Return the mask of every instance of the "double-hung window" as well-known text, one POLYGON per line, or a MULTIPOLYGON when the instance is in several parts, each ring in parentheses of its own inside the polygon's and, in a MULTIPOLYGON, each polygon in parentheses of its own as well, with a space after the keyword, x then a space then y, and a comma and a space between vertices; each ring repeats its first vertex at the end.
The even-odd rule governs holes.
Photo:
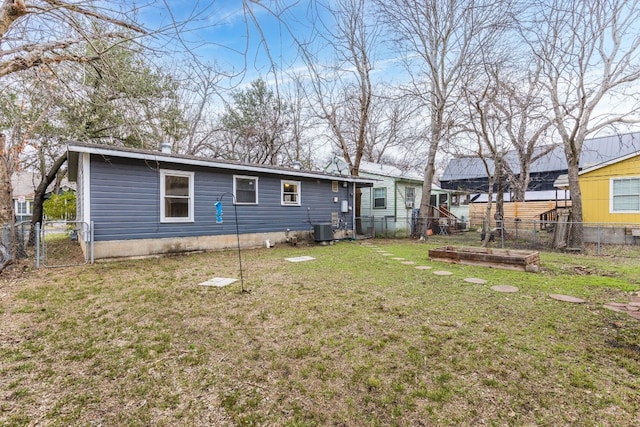
POLYGON ((611 180, 611 213, 635 213, 640 212, 640 177, 635 177, 631 178, 616 178, 611 180))
POLYGON ((192 172, 165 170, 160 170, 161 212, 160 210, 161 222, 193 222, 194 218, 194 173, 192 172))
POLYGON ((15 214, 18 216, 27 216, 32 214, 32 202, 27 200, 17 199, 15 202, 15 214))
POLYGON ((234 186, 234 192, 235 202, 238 204, 258 204, 258 177, 244 176, 238 176, 236 175, 233 182, 234 186))
POLYGON ((386 208, 386 188, 374 188, 373 191, 373 208, 376 209, 382 209, 386 208))
POLYGON ((301 202, 301 185, 299 181, 294 181, 283 180, 281 183, 281 205, 286 206, 300 206, 301 202))

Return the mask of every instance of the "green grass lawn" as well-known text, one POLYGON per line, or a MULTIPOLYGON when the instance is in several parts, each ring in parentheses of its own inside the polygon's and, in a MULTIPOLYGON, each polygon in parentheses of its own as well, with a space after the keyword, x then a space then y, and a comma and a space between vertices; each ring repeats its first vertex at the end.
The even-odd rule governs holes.
POLYGON ((343 242, 330 246, 281 247, 242 251, 246 293, 241 293, 239 282, 223 289, 197 286, 212 277, 239 277, 237 252, 231 251, 40 270, 16 266, 0 275, 0 425, 125 425, 129 426, 226 425, 315 426, 547 425, 640 426, 640 320, 602 308, 603 302, 627 302, 640 288, 640 262, 634 257, 603 257, 541 253, 542 272, 537 274, 431 262, 426 251, 441 242, 432 238, 428 243, 394 240, 365 241, 417 264, 408 266, 358 242, 343 242), (567 294, 585 299, 585 304, 564 303, 548 298, 549 293, 567 294), (494 285, 518 286, 518 293, 504 294, 489 289, 494 285), (304 255, 315 257, 313 261, 291 264, 283 258, 304 255), (467 276, 488 280, 483 286, 463 281, 467 276), (451 276, 435 276, 434 269, 454 272, 451 276), (414 265, 431 265, 434 270, 419 270, 414 265))

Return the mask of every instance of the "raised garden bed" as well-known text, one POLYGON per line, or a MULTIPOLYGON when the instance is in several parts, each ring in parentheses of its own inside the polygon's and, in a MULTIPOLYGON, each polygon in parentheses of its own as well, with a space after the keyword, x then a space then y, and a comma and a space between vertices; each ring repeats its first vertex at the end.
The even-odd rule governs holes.
POLYGON ((495 268, 515 270, 531 272, 538 272, 540 267, 539 254, 537 251, 533 251, 471 247, 446 246, 429 250, 429 256, 431 260, 470 265, 478 265, 495 268))

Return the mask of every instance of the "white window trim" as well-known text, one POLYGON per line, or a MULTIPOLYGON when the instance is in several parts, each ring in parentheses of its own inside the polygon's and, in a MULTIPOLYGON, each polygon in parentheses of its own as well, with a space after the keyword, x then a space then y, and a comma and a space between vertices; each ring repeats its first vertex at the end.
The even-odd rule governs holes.
POLYGON ((194 172, 170 170, 160 169, 160 223, 177 223, 194 222, 194 172), (189 194, 188 217, 181 218, 171 217, 165 217, 165 176, 180 176, 189 178, 189 194))
POLYGON ((21 202, 16 198, 15 200, 14 198, 14 212, 19 216, 27 216, 32 215, 33 211, 32 209, 33 205, 33 201, 31 200, 25 199, 24 203, 26 208, 26 212, 23 213, 19 212, 19 206, 21 202))
POLYGON ((386 209, 388 200, 387 194, 388 192, 386 187, 376 187, 372 189, 371 193, 372 197, 371 201, 372 205, 372 209, 386 209), (376 197, 375 196, 375 190, 384 190, 384 206, 380 207, 379 206, 375 206, 376 197))
POLYGON ((609 213, 612 214, 630 214, 628 213, 635 214, 640 213, 640 210, 614 210, 614 181, 626 180, 635 179, 640 179, 640 176, 625 176, 621 177, 616 177, 610 178, 610 190, 609 195, 610 195, 609 199, 610 204, 609 205, 609 213))
POLYGON ((281 180, 280 189, 281 187, 281 195, 280 200, 282 206, 301 206, 301 181, 285 180, 281 180), (292 184, 297 186, 297 193, 296 202, 284 202, 284 184, 292 184))
POLYGON ((259 196, 258 191, 258 183, 259 177, 253 176, 237 175, 233 175, 233 190, 234 202, 238 205, 258 205, 259 196), (236 189, 236 179, 249 179, 255 181, 255 196, 256 202, 237 202, 236 189))

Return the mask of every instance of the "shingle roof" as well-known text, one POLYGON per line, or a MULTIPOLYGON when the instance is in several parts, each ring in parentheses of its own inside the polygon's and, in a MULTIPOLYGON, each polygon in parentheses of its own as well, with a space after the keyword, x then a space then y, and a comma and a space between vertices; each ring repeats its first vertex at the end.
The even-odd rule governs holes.
MULTIPOLYGON (((20 197, 24 197, 31 200, 34 196, 35 190, 38 186, 42 178, 40 173, 35 171, 27 171, 23 170, 12 173, 11 178, 12 193, 14 200, 20 197)), ((69 182, 65 176, 61 182, 60 188, 66 188, 75 190, 75 185, 69 182)), ((55 184, 51 183, 47 189, 47 192, 52 191, 55 184)))
POLYGON ((158 161, 228 170, 275 174, 287 176, 304 177, 316 179, 333 180, 353 182, 359 185, 368 186, 373 185, 373 180, 349 175, 337 176, 320 171, 310 171, 302 170, 291 167, 244 163, 220 159, 213 159, 190 155, 167 153, 159 151, 145 150, 126 147, 116 147, 99 144, 71 142, 66 146, 69 153, 69 180, 76 182, 78 171, 78 164, 77 159, 80 153, 85 153, 134 159, 158 161))

